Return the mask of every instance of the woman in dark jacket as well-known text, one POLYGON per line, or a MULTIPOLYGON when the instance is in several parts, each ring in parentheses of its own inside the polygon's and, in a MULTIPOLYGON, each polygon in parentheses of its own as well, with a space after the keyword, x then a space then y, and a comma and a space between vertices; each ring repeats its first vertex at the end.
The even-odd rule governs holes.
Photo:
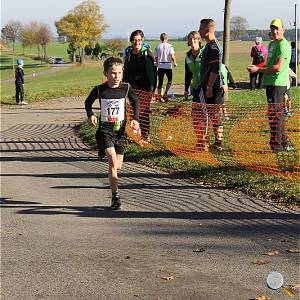
MULTIPOLYGON (((123 81, 129 83, 134 89, 149 92, 154 92, 156 79, 154 60, 155 62, 154 56, 151 50, 150 46, 143 43, 144 39, 144 32, 140 30, 136 30, 131 33, 130 40, 132 45, 125 49, 124 58, 124 70, 123 81)), ((150 122, 149 118, 151 99, 140 99, 140 121, 141 135, 144 141, 149 141, 149 128, 150 122)))

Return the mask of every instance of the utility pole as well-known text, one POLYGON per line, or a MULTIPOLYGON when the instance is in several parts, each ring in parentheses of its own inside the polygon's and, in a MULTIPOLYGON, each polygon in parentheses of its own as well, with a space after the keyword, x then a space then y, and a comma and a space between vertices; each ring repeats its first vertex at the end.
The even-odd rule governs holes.
MULTIPOLYGON (((295 72, 297 75, 298 63, 298 25, 297 20, 298 22, 298 16, 297 12, 298 8, 297 9, 297 4, 295 4, 295 19, 294 23, 295 29, 295 44, 296 42, 295 51, 295 57, 296 61, 295 68, 295 72)), ((296 81, 297 83, 297 80, 296 81)))
POLYGON ((231 5, 231 0, 225 0, 224 16, 223 35, 223 55, 222 60, 224 64, 228 66, 229 64, 229 52, 230 32, 230 25, 231 5))

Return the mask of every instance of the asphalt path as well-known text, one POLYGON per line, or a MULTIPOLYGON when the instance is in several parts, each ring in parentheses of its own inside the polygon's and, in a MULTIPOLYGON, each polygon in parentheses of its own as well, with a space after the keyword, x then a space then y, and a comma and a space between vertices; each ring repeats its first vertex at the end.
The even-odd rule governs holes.
MULTIPOLYGON (((51 67, 45 70, 36 72, 31 69, 25 69, 25 83, 34 79, 41 76, 50 74, 55 73, 59 71, 61 71, 67 68, 73 67, 76 65, 74 64, 60 64, 55 65, 51 65, 51 67)), ((1 84, 6 83, 14 82, 15 80, 15 78, 13 76, 12 78, 1 80, 1 84)))
POLYGON ((266 278, 271 271, 279 271, 283 276, 285 285, 299 283, 299 255, 285 250, 299 247, 299 214, 294 210, 276 206, 262 199, 257 199, 222 189, 217 189, 197 184, 133 163, 126 162, 120 176, 120 189, 123 205, 122 211, 111 211, 106 208, 110 205, 110 193, 107 177, 107 160, 97 160, 96 152, 81 141, 76 134, 76 127, 85 117, 82 98, 63 98, 33 105, 2 107, 1 140, 2 151, 1 174, 1 274, 1 299, 197 299, 250 299, 260 295, 267 295, 272 299, 288 299, 282 289, 274 291, 267 287, 266 278), (271 251, 279 251, 275 256, 262 255, 271 251), (258 260, 269 261, 262 265, 254 264, 258 260))

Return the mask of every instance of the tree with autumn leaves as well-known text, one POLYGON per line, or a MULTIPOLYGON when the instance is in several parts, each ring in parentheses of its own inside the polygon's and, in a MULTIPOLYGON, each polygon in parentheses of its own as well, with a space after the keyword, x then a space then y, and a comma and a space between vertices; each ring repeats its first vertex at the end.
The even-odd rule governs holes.
POLYGON ((105 22, 104 16, 101 12, 100 8, 97 4, 95 0, 86 0, 77 6, 72 10, 65 16, 58 21, 55 22, 58 34, 66 37, 69 43, 71 43, 73 48, 80 50, 80 62, 83 63, 84 61, 84 50, 86 46, 92 45, 96 43, 108 27, 108 26, 105 22))

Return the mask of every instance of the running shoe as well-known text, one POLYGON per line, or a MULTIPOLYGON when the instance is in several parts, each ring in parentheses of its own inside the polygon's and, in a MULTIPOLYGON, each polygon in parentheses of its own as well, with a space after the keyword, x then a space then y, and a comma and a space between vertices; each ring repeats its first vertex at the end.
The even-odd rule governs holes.
POLYGON ((99 150, 98 153, 98 157, 101 159, 105 158, 106 154, 104 150, 99 150))
POLYGON ((274 148, 272 149, 274 153, 282 152, 284 151, 288 152, 296 150, 293 148, 295 147, 293 147, 289 145, 286 145, 281 147, 279 146, 272 147, 274 148))
POLYGON ((220 142, 215 142, 215 143, 209 146, 209 149, 213 151, 221 151, 223 150, 222 143, 220 142))
POLYGON ((119 197, 119 195, 115 195, 113 196, 112 197, 112 202, 110 207, 112 210, 116 210, 120 209, 121 205, 120 195, 119 197))
POLYGON ((168 102, 169 100, 168 96, 166 95, 165 95, 162 97, 164 101, 162 102, 168 102))

